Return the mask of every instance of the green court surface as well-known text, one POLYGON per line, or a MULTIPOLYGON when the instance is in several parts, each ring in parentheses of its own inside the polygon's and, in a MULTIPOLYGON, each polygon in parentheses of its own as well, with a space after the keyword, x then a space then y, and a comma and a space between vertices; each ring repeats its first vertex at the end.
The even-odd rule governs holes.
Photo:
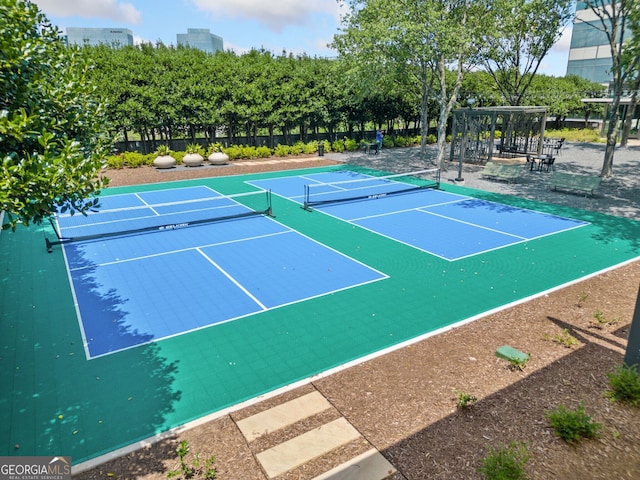
MULTIPOLYGON (((308 212, 288 200, 273 197, 276 220, 387 275, 388 279, 289 305, 244 318, 90 360, 85 356, 73 297, 61 247, 47 254, 44 237, 47 227, 20 228, 15 232, 3 231, 0 235, 0 455, 71 455, 75 465, 284 386, 357 359, 637 258, 640 254, 640 222, 540 203, 442 184, 444 190, 587 221, 590 225, 451 262, 447 261, 317 212, 308 212)), ((105 194, 204 184, 226 194, 252 190, 245 180, 301 174, 299 170, 110 189, 105 194)), ((189 288, 199 295, 208 295, 211 285, 174 285, 175 289, 189 288)), ((308 170, 325 171, 336 167, 308 170)))

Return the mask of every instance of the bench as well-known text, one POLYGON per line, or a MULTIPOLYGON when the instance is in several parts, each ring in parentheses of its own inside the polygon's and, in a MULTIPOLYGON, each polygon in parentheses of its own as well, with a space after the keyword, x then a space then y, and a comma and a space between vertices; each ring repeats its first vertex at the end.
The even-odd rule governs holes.
POLYGON ((584 193, 585 195, 594 195, 595 190, 597 189, 601 182, 601 177, 596 176, 573 174, 562 172, 553 172, 548 183, 549 190, 556 190, 559 188, 565 190, 578 191, 584 193))
POLYGON ((509 182, 513 181, 515 182, 522 173, 522 165, 516 165, 502 164, 491 162, 487 162, 481 174, 484 177, 495 179, 504 180, 509 182))

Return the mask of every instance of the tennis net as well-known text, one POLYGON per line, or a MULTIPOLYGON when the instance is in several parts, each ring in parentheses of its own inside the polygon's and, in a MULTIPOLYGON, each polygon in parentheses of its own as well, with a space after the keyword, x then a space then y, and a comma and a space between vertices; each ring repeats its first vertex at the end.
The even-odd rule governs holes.
POLYGON ((362 175, 358 178, 334 182, 308 184, 304 186, 304 203, 303 208, 308 210, 312 207, 344 202, 379 199, 387 196, 406 193, 429 188, 440 188, 440 169, 435 168, 404 173, 379 176, 362 175))
POLYGON ((100 210, 83 214, 71 215, 67 214, 49 218, 50 223, 57 238, 53 241, 45 237, 47 251, 51 252, 54 245, 113 237, 136 235, 140 234, 175 230, 198 225, 227 221, 260 215, 272 216, 271 190, 260 191, 224 196, 217 196, 186 201, 161 203, 160 204, 100 210))

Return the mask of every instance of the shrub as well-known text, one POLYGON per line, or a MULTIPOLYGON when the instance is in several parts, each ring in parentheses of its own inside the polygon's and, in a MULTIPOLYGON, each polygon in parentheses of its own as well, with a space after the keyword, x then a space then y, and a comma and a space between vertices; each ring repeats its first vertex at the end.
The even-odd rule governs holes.
POLYGON ((508 446, 503 445, 496 449, 489 447, 489 454, 482 460, 482 465, 478 470, 487 480, 524 480, 527 478, 524 469, 524 465, 528 462, 531 457, 525 444, 515 442, 511 442, 508 446))
POLYGON ((318 150, 318 146, 319 142, 317 141, 312 141, 308 143, 307 143, 304 148, 304 153, 307 154, 315 154, 318 150))
POLYGON ((124 157, 121 155, 111 155, 106 158, 107 166, 108 168, 115 169, 122 169, 124 166, 124 157))
POLYGON ((409 141, 406 137, 400 136, 395 136, 393 139, 393 143, 395 147, 405 147, 409 145, 409 141))
POLYGON ((290 154, 294 155, 298 155, 304 152, 305 148, 305 144, 300 141, 296 141, 293 146, 290 147, 290 154))
POLYGON ((584 402, 581 402, 575 410, 569 410, 564 405, 560 404, 557 409, 546 412, 546 416, 554 430, 555 434, 570 444, 578 441, 582 438, 594 438, 598 435, 601 425, 593 421, 591 416, 587 415, 585 409, 584 402))
POLYGON ((629 404, 635 407, 640 406, 640 375, 636 365, 629 366, 622 365, 617 367, 607 375, 609 383, 611 388, 604 393, 611 401, 617 401, 629 404))
POLYGON ((249 159, 253 159, 258 157, 256 148, 257 147, 244 145, 240 147, 241 151, 241 158, 249 159))
POLYGON ((275 156, 282 157, 289 155, 290 149, 289 145, 285 145, 277 144, 274 151, 275 156))
POLYGON ((330 141, 326 140, 323 141, 324 147, 324 151, 327 152, 331 151, 332 146, 330 141))
POLYGON ((346 138, 344 140, 344 145, 346 150, 349 151, 355 151, 359 148, 359 144, 360 143, 355 140, 346 138))
POLYGON ((337 140, 333 142, 331 146, 331 150, 338 153, 342 152, 345 150, 345 146, 343 141, 341 140, 337 140))
POLYGON ((180 152, 172 152, 171 155, 176 160, 176 164, 180 165, 181 163, 182 165, 183 158, 186 154, 186 152, 178 151, 180 152))
POLYGON ((426 143, 429 144, 433 144, 437 143, 437 138, 435 134, 428 134, 426 138, 426 143))
POLYGON ((133 152, 127 151, 122 154, 123 160, 125 165, 129 167, 133 167, 133 168, 148 164, 150 163, 148 156, 142 154, 138 152, 133 152))
POLYGON ((269 158, 272 154, 272 150, 265 146, 261 146, 256 149, 256 154, 258 158, 269 158))
POLYGON ((230 160, 234 160, 237 159, 242 158, 242 148, 239 146, 233 145, 224 149, 224 153, 228 155, 230 160))
POLYGON ((383 148, 393 148, 395 145, 393 137, 387 135, 383 137, 383 139, 382 144, 383 148))
POLYGON ((545 130, 545 136, 549 138, 564 138, 568 141, 585 142, 592 142, 601 143, 605 141, 599 134, 598 131, 590 129, 572 129, 565 128, 558 130, 545 130))

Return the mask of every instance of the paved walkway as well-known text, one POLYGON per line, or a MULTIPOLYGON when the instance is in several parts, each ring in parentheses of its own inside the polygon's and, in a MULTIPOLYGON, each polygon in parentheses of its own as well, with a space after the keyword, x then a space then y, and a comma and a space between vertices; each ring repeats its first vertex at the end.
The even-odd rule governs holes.
MULTIPOLYGON (((463 164, 461 185, 472 188, 511 195, 538 201, 605 213, 640 221, 640 140, 635 140, 627 147, 618 149, 615 154, 613 166, 614 176, 603 180, 594 198, 586 198, 582 195, 563 192, 549 191, 545 184, 549 176, 548 172, 530 171, 523 168, 523 173, 518 182, 510 184, 505 182, 488 180, 481 177, 483 165, 475 164, 463 164)), ((436 146, 427 146, 427 155, 421 156, 419 147, 385 149, 378 155, 368 155, 361 152, 337 153, 328 153, 326 157, 339 161, 394 172, 406 172, 435 167, 436 146)), ((563 147, 555 162, 555 170, 580 174, 599 175, 604 159, 604 144, 581 143, 567 142, 563 147)), ((442 175, 442 181, 453 183, 458 176, 458 163, 445 160, 442 175)))

